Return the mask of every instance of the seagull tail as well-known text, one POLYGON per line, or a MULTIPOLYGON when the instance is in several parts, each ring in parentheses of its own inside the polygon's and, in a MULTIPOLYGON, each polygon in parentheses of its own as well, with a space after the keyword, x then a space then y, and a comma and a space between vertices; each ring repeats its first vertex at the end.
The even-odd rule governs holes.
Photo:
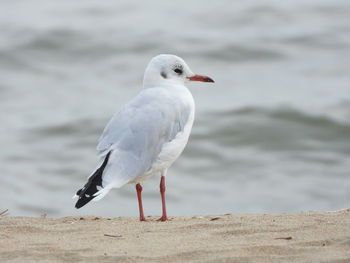
POLYGON ((106 188, 103 188, 102 183, 102 178, 103 172, 106 167, 111 152, 108 152, 101 166, 89 177, 88 182, 84 185, 85 186, 77 191, 75 196, 78 196, 78 200, 74 206, 78 209, 82 207, 92 200, 92 199, 96 198, 96 201, 100 199, 107 194, 110 189, 106 188))

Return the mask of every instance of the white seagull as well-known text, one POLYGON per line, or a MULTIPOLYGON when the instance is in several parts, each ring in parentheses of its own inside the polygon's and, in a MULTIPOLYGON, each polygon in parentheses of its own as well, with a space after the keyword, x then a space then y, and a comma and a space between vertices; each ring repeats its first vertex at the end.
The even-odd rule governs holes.
POLYGON ((160 189, 162 204, 162 215, 160 221, 167 221, 165 197, 165 177, 168 169, 180 155, 186 146, 193 125, 195 110, 195 104, 191 93, 184 84, 188 81, 214 82, 211 78, 193 73, 183 59, 174 55, 162 54, 153 58, 146 68, 143 81, 143 89, 137 96, 124 106, 114 115, 105 128, 101 136, 97 147, 100 157, 100 162, 96 170, 89 176, 88 181, 75 195, 78 199, 75 207, 80 208, 92 200, 96 201, 101 199, 113 188, 119 188, 128 183, 135 183, 138 200, 140 221, 146 221, 143 211, 141 194, 142 188, 140 182, 153 175, 161 174, 160 189))

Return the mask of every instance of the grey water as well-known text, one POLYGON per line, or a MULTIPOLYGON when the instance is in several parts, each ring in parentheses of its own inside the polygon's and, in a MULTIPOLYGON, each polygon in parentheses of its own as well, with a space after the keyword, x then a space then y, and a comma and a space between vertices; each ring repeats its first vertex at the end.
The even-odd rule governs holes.
MULTIPOLYGON (((108 196, 98 202, 92 202, 77 211, 71 198, 97 164, 97 153, 95 149, 99 135, 114 112, 141 90, 144 69, 150 59, 159 53, 172 53, 183 57, 194 72, 215 78, 216 84, 192 83, 188 85, 196 100, 196 118, 191 137, 184 153, 169 171, 167 178, 168 211, 170 215, 292 212, 310 210, 334 210, 350 207, 350 2, 346 0, 228 1, 90 1, 4 0, 0 5, 0 210, 9 209, 9 214, 19 216, 38 216, 45 213, 52 217, 90 214, 104 216, 136 216, 138 212, 134 185, 128 185, 110 192, 108 196)), ((153 177, 143 183, 145 214, 158 216, 161 211, 159 192, 159 177, 153 177)))

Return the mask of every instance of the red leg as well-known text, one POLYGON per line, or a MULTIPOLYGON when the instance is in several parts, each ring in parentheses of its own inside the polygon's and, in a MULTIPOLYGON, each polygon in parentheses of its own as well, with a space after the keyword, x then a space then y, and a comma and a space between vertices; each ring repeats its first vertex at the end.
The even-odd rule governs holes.
POLYGON ((158 221, 164 221, 168 220, 166 210, 165 192, 166 189, 165 184, 165 176, 161 176, 160 186, 160 190, 162 202, 162 214, 161 218, 158 219, 158 221))
POLYGON ((140 221, 147 221, 144 216, 143 210, 142 199, 141 193, 142 191, 142 187, 140 183, 138 183, 137 185, 136 183, 136 188, 138 200, 139 208, 139 215, 140 221))

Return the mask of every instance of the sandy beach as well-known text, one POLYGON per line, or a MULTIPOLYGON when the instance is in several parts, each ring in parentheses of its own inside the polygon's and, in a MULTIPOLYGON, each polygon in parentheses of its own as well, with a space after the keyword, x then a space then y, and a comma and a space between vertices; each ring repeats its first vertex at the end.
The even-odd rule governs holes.
POLYGON ((7 262, 334 262, 341 263, 350 262, 350 208, 339 211, 331 212, 305 212, 294 214, 257 214, 202 216, 170 217, 170 222, 157 222, 155 217, 149 217, 150 222, 140 222, 135 217, 105 218, 93 216, 54 218, 39 218, 0 216, 0 262, 7 262))

